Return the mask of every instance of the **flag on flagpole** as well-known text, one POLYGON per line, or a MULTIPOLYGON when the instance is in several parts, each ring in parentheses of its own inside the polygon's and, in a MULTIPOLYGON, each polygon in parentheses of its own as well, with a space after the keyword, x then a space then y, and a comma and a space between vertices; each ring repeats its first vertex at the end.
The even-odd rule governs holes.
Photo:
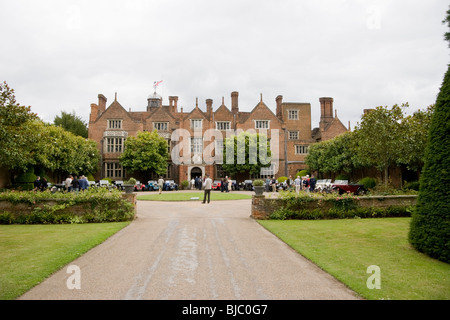
POLYGON ((163 80, 159 80, 161 81, 154 81, 154 86, 153 84, 155 91, 158 86, 163 80))

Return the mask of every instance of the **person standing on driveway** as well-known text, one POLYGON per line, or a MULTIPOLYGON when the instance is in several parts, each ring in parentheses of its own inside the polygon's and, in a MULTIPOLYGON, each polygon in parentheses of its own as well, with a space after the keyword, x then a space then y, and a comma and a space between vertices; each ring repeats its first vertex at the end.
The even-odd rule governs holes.
POLYGON ((158 181, 159 193, 160 195, 162 192, 163 187, 164 185, 164 181, 162 177, 161 175, 158 181))
POLYGON ((202 203, 203 204, 205 204, 207 196, 208 198, 208 203, 210 203, 210 194, 212 187, 212 181, 208 174, 206 174, 206 178, 203 184, 204 188, 204 199, 202 203))

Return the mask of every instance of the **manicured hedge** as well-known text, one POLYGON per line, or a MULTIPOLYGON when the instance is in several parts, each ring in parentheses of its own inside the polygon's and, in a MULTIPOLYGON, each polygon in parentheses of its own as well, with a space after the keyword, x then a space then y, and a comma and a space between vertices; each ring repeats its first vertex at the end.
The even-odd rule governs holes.
POLYGON ((403 217, 410 217, 413 206, 392 206, 387 208, 367 207, 360 207, 346 210, 337 208, 331 208, 327 210, 319 209, 315 209, 311 210, 305 209, 296 210, 285 208, 277 210, 269 216, 269 219, 280 220, 294 219, 303 220, 335 219, 369 218, 403 217))
POLYGON ((446 262, 450 262, 450 194, 449 190, 450 186, 450 66, 449 66, 436 102, 435 109, 431 122, 424 162, 424 166, 421 175, 419 192, 416 209, 413 214, 409 236, 410 243, 420 251, 425 253, 430 256, 446 262))
POLYGON ((115 190, 110 191, 105 188, 93 188, 88 191, 75 193, 75 192, 66 193, 36 192, 10 192, 0 193, 0 200, 5 201, 11 204, 12 210, 5 210, 0 212, 0 224, 43 224, 66 223, 115 222, 132 220, 134 217, 134 207, 130 202, 122 198, 122 192, 115 190), (14 210, 14 206, 21 207, 28 207, 30 210, 14 210))

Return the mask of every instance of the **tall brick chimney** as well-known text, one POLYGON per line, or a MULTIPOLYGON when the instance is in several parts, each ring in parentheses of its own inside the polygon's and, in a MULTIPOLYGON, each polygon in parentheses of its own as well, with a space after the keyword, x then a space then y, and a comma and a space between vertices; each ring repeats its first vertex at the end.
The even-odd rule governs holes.
POLYGON ((212 112, 213 114, 212 108, 213 100, 211 99, 206 99, 207 113, 208 116, 211 121, 212 117, 212 112))
POLYGON ((281 120, 283 120, 282 103, 282 99, 283 99, 282 95, 278 95, 276 98, 276 116, 281 120))
POLYGON ((178 96, 175 96, 173 97, 174 101, 173 111, 174 113, 178 112, 177 105, 178 100, 178 96))
POLYGON ((238 97, 239 93, 235 91, 231 93, 231 100, 232 98, 231 106, 232 112, 233 114, 237 114, 239 112, 238 101, 238 97))
POLYGON ((329 97, 323 97, 319 99, 321 106, 321 115, 319 125, 320 129, 323 130, 329 122, 330 123, 333 119, 333 98, 329 97))
POLYGON ((98 113, 99 109, 97 104, 92 103, 91 106, 90 120, 88 121, 93 122, 97 119, 98 116, 98 113))
POLYGON ((100 113, 103 113, 106 109, 106 104, 107 100, 105 96, 103 94, 99 94, 98 97, 98 109, 100 113))

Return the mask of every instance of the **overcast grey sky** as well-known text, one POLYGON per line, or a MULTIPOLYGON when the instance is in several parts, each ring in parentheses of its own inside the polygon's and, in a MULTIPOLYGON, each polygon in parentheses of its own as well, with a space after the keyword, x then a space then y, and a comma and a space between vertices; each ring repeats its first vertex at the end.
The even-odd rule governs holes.
POLYGON ((237 1, 192 0, 152 1, 139 0, 117 1, 111 0, 67 1, 0 0, 1 49, 0 54, 0 81, 6 81, 15 91, 17 102, 28 106, 45 121, 50 122, 63 111, 74 112, 88 122, 91 103, 96 103, 99 92, 107 97, 109 106, 117 91, 119 103, 128 110, 144 111, 155 81, 163 80, 157 91, 168 104, 168 96, 179 96, 178 106, 190 112, 198 96, 200 109, 206 110, 205 99, 212 98, 214 111, 220 106, 223 96, 227 107, 231 107, 231 91, 238 91, 240 111, 250 111, 258 104, 262 92, 264 101, 275 113, 275 97, 282 94, 284 102, 310 102, 312 109, 312 127, 318 126, 320 114, 319 97, 332 97, 340 119, 347 126, 350 120, 352 129, 360 119, 363 109, 410 102, 410 113, 434 103, 449 62, 449 49, 442 36, 448 29, 442 22, 450 5, 446 0, 315 0, 237 1))

